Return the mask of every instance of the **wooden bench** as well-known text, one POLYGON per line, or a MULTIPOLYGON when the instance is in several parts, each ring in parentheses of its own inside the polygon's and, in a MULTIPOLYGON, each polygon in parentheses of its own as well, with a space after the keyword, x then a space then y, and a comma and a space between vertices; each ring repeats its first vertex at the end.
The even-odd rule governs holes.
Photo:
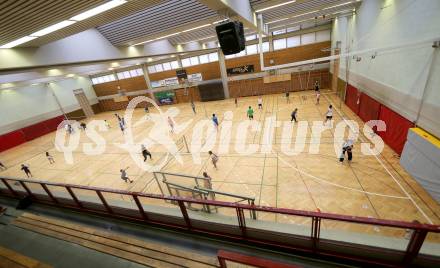
POLYGON ((76 244, 98 251, 144 265, 155 267, 199 267, 203 268, 212 267, 219 267, 218 260, 214 257, 205 256, 198 254, 173 248, 159 244, 139 240, 132 237, 105 231, 70 222, 28 213, 25 213, 13 222, 15 226, 76 244))
POLYGON ((16 252, 6 248, 2 247, 0 247, 0 268, 49 268, 53 267, 43 263, 29 257, 20 254, 16 252))

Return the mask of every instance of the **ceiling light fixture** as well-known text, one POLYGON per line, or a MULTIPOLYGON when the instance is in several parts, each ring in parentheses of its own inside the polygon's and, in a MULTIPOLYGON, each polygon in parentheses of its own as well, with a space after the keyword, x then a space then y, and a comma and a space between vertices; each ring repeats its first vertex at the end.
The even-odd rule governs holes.
POLYGON ((340 4, 325 8, 323 10, 331 9, 333 8, 342 6, 350 4, 357 2, 358 1, 351 1, 349 2, 348 2, 340 4))
POLYGON ((227 19, 222 19, 224 20, 219 20, 212 23, 212 24, 216 24, 229 20, 227 19))
POLYGON ((82 13, 71 18, 70 20, 76 21, 80 21, 91 17, 106 11, 123 4, 127 2, 126 0, 115 0, 111 1, 101 5, 89 10, 82 13))
POLYGON ((19 39, 13 41, 2 46, 0 46, 0 48, 4 49, 9 48, 11 48, 19 45, 30 41, 37 38, 38 37, 26 36, 19 39))
POLYGON ((61 22, 60 22, 45 28, 41 30, 34 33, 30 34, 30 36, 35 37, 40 37, 48 34, 58 30, 66 27, 75 23, 76 23, 76 21, 66 20, 61 22))
POLYGON ((18 39, 4 45, 0 46, 1 49, 12 48, 37 38, 43 36, 61 29, 71 25, 77 22, 88 18, 123 4, 127 2, 126 0, 113 0, 111 1, 84 12, 69 19, 70 20, 65 20, 55 24, 33 33, 29 35, 18 39))
MULTIPOLYGON (((172 34, 167 35, 158 37, 156 38, 145 41, 143 41, 129 46, 135 46, 148 43, 150 42, 159 40, 164 39, 168 37, 174 36, 179 34, 188 32, 206 27, 212 25, 225 21, 229 20, 228 19, 224 19, 222 20, 216 21, 212 23, 202 25, 178 32, 176 32, 172 34)), ((186 43, 188 43, 193 42, 205 39, 212 38, 210 37, 212 36, 208 37, 192 41, 186 43)))
POLYGON ((210 24, 207 24, 199 26, 193 28, 182 31, 182 33, 191 31, 202 28, 212 25, 210 24))
POLYGON ((159 40, 169 37, 182 33, 183 32, 177 32, 175 33, 159 37, 149 40, 137 43, 132 46, 136 46, 142 44, 148 43, 150 42, 159 40))
POLYGON ((255 12, 258 12, 256 13, 264 11, 278 7, 282 6, 296 2, 296 0, 291 0, 293 1, 289 1, 275 5, 268 7, 256 10, 255 12))

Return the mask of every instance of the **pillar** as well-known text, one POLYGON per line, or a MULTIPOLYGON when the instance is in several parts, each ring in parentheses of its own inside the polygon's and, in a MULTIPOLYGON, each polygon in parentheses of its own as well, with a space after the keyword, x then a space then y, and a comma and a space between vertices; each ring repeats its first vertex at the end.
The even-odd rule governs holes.
POLYGON ((225 57, 221 49, 219 49, 218 52, 218 57, 220 69, 222 83, 223 85, 223 89, 225 97, 225 98, 229 98, 229 95, 228 80, 226 66, 225 57))

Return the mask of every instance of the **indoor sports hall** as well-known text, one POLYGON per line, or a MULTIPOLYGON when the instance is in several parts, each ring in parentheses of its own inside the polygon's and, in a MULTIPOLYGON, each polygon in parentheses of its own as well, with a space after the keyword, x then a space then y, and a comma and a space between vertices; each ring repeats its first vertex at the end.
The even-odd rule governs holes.
POLYGON ((440 92, 438 87, 440 80, 440 2, 435 0, 418 1, 400 0, 126 0, 16 1, 4 0, 0 5, 0 267, 155 267, 437 267, 440 260, 440 92))

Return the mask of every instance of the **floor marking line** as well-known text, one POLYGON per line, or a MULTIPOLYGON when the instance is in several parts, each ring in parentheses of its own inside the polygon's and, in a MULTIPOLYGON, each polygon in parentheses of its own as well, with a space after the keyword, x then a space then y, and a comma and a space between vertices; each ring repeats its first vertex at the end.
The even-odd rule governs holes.
POLYGON ((300 173, 304 174, 306 176, 319 181, 325 184, 328 184, 336 187, 354 191, 371 195, 373 195, 391 198, 402 199, 408 199, 408 197, 404 196, 396 196, 388 195, 372 192, 364 191, 357 189, 341 185, 334 183, 331 182, 315 176, 304 171, 298 168, 294 167, 280 156, 278 158, 285 164, 292 168, 300 173))
MULTIPOLYGON (((424 211, 420 208, 409 194, 397 180, 392 174, 389 170, 384 164, 377 156, 378 155, 373 154, 378 162, 380 163, 392 178, 401 189, 407 197, 414 205, 419 211, 428 221, 431 224, 433 224, 432 220, 426 215, 424 211)), ((356 133, 353 129, 351 125, 345 117, 342 112, 337 109, 337 107, 334 107, 336 111, 351 129, 352 129, 353 133, 356 133)), ((359 137, 364 143, 366 141, 365 140, 360 134, 359 137)), ((328 97, 324 96, 327 100, 330 104, 331 103, 328 97)), ((372 154, 372 151, 370 147, 368 147, 368 148, 372 154)))

